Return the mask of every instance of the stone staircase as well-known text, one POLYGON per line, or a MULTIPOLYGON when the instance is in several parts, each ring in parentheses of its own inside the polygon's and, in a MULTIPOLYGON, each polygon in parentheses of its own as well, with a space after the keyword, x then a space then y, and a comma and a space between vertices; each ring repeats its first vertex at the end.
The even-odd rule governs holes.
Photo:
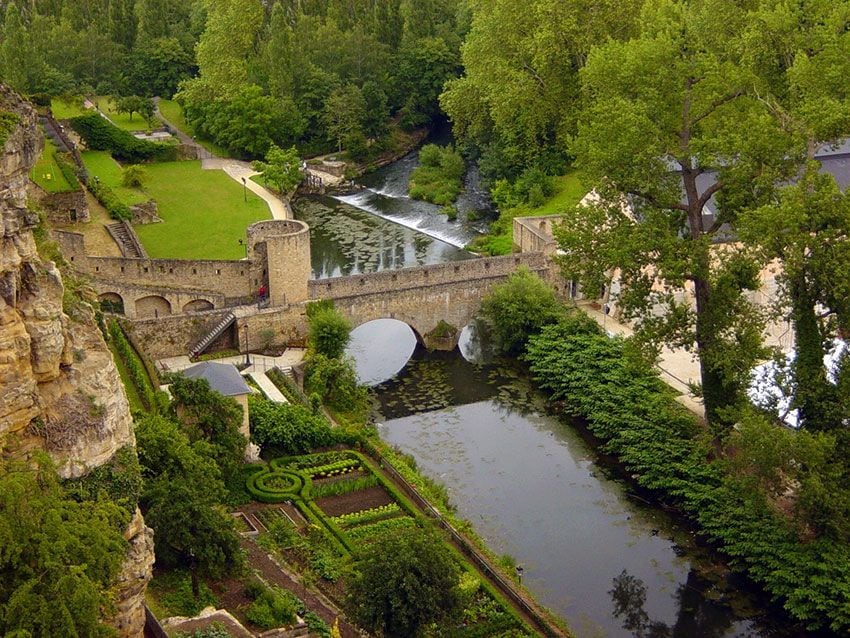
POLYGON ((199 355, 220 336, 236 321, 236 317, 232 312, 228 312, 215 327, 194 345, 190 350, 190 357, 194 358, 199 355))
POLYGON ((119 247, 122 253, 125 258, 140 258, 145 259, 149 257, 131 226, 127 221, 122 221, 106 225, 107 230, 119 247))

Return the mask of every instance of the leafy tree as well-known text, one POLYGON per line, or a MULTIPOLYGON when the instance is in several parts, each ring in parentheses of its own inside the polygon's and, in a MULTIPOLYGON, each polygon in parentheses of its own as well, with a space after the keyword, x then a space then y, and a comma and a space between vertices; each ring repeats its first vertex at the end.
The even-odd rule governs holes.
POLYGON ((311 352, 333 359, 342 357, 350 340, 351 323, 332 307, 321 307, 316 312, 311 312, 308 319, 309 327, 308 342, 311 352))
POLYGON ((734 4, 710 0, 694 3, 665 0, 649 5, 642 18, 640 35, 627 42, 611 41, 592 50, 581 75, 589 103, 581 115, 573 150, 586 177, 583 182, 596 190, 598 201, 568 212, 558 237, 565 254, 562 263, 565 275, 581 282, 586 292, 600 290, 617 274, 621 285, 616 301, 625 318, 639 320, 639 336, 656 347, 662 343, 694 351, 699 360, 706 419, 720 431, 730 417, 728 409, 740 404, 753 363, 761 356, 761 315, 741 293, 758 287, 758 267, 746 250, 712 249, 715 240, 740 209, 763 200, 789 171, 789 136, 782 131, 763 103, 747 94, 757 80, 739 58, 738 36, 745 30, 747 13, 734 4), (715 201, 718 213, 712 218, 705 209, 715 201), (694 304, 682 290, 693 290, 694 304), (623 214, 626 202, 632 213, 623 214))
POLYGON ((364 122, 366 118, 366 103, 360 89, 352 84, 348 84, 332 91, 325 104, 324 111, 324 121, 328 136, 336 141, 338 152, 343 149, 343 140, 348 136, 358 132, 362 134, 364 122))
POLYGON ((520 3, 508 0, 473 3, 472 25, 461 50, 464 73, 462 77, 449 80, 439 101, 453 123, 453 130, 458 140, 475 147, 484 155, 482 166, 491 177, 513 177, 527 167, 541 162, 546 156, 542 151, 563 143, 574 132, 580 97, 579 73, 592 46, 604 42, 610 37, 622 40, 634 33, 641 0, 536 0, 520 3))
POLYGON ((133 96, 120 97, 114 98, 116 109, 118 113, 127 113, 131 122, 134 113, 138 113, 149 121, 153 116, 155 108, 152 101, 148 98, 133 95, 133 96))
POLYGON ((307 452, 313 449, 332 445, 339 442, 338 432, 322 417, 314 414, 302 406, 290 404, 278 404, 261 398, 249 397, 252 439, 262 447, 271 446, 283 454, 298 454, 307 452))
POLYGON ((0 612, 0 632, 9 636, 109 636, 111 631, 101 623, 101 613, 108 612, 110 603, 109 590, 127 553, 122 531, 128 520, 128 514, 110 500, 77 502, 65 495, 54 468, 46 457, 38 457, 33 465, 10 462, 0 463, 0 612))
POLYGON ((190 77, 195 67, 192 55, 186 51, 175 37, 164 37, 144 42, 130 54, 124 78, 129 92, 138 95, 171 98, 178 89, 180 82, 190 77))
POLYGON ((253 168, 261 173, 264 179, 274 185, 281 194, 287 194, 297 187, 302 180, 301 165, 301 159, 295 146, 285 150, 272 143, 266 155, 266 162, 253 162, 253 168))
POLYGON ((129 188, 141 188, 147 176, 146 171, 139 165, 133 164, 125 167, 122 172, 122 185, 129 188))
POLYGON ((191 442, 205 441, 209 444, 211 455, 218 465, 225 483, 239 471, 247 442, 240 431, 243 420, 243 409, 233 398, 226 397, 211 389, 206 379, 189 379, 176 375, 171 382, 172 407, 176 416, 180 421, 191 442))
POLYGON ((195 597, 199 595, 199 577, 217 578, 232 573, 243 564, 233 518, 226 512, 216 507, 209 495, 182 477, 169 476, 153 482, 145 494, 148 507, 145 520, 155 529, 157 562, 165 566, 187 566, 192 576, 192 590, 195 597))
POLYGON ((557 322, 566 315, 566 308, 556 297, 553 289, 525 267, 510 276, 508 281, 495 287, 482 303, 481 314, 489 329, 498 348, 506 354, 520 354, 524 349, 529 337, 537 333, 545 326, 557 322))
POLYGON ((269 78, 270 93, 274 96, 286 99, 292 99, 294 84, 294 74, 293 65, 295 61, 295 55, 293 49, 293 36, 292 29, 281 3, 276 3, 272 10, 268 30, 268 39, 265 44, 265 62, 269 78))
POLYGON ((457 75, 459 62, 458 55, 442 38, 424 38, 403 46, 399 53, 393 86, 394 90, 394 102, 401 105, 402 125, 413 127, 429 124, 439 112, 438 99, 447 80, 457 75))
POLYGON ((321 354, 315 353, 310 358, 306 367, 304 386, 309 395, 315 394, 321 397, 323 402, 335 410, 347 413, 364 414, 368 409, 368 390, 359 384, 352 360, 348 358, 329 358, 321 354))
POLYGON ((841 405, 837 387, 827 379, 824 357, 837 331, 850 329, 850 291, 846 282, 837 274, 850 271, 850 198, 841 192, 831 175, 821 173, 819 162, 811 161, 796 184, 781 189, 774 202, 743 214, 738 224, 742 238, 761 248, 766 262, 777 258, 781 263, 781 269, 776 276, 783 299, 790 305, 795 337, 794 341, 796 354, 792 363, 793 389, 792 407, 799 408, 802 426, 815 430, 827 430, 842 427, 849 405, 841 405))
POLYGON ((377 82, 371 80, 364 83, 361 89, 365 104, 365 117, 363 121, 363 132, 369 138, 375 139, 383 135, 387 129, 387 118, 389 114, 388 98, 385 92, 377 82))
POLYGON ((384 535, 368 546, 364 556, 358 563, 348 588, 348 600, 353 616, 363 627, 389 637, 420 636, 427 625, 451 617, 459 606, 460 596, 458 589, 460 571, 456 561, 440 537, 433 531, 416 529, 405 533, 384 535))

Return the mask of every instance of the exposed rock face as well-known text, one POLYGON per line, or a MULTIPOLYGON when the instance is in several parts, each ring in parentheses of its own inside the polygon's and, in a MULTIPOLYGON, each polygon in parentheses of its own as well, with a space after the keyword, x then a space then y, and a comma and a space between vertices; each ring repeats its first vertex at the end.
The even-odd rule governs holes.
MULTIPOLYGON (((90 311, 79 310, 72 321, 63 311, 64 289, 61 274, 53 263, 40 260, 32 232, 39 218, 27 209, 27 187, 29 172, 43 146, 35 112, 11 90, 0 85, 0 111, 9 111, 19 115, 19 125, 8 137, 0 155, 0 448, 23 456, 37 449, 46 449, 57 463, 62 477, 77 477, 108 461, 120 447, 135 443, 129 407, 115 365, 90 311)), ((144 623, 143 598, 153 559, 152 533, 138 512, 125 534, 131 546, 119 581, 117 605, 119 613, 114 622, 122 636, 142 636, 144 623)))

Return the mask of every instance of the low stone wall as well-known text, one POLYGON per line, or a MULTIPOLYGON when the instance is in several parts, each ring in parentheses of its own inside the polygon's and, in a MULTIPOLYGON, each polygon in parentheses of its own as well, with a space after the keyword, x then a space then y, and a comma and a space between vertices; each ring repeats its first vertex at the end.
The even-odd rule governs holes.
POLYGON ((514 217, 513 222, 513 242, 515 249, 522 253, 537 252, 552 256, 558 250, 558 245, 553 235, 553 227, 563 219, 559 214, 549 216, 525 217, 514 217))
POLYGON ((125 325, 128 331, 133 335, 135 342, 139 344, 150 358, 154 360, 167 357, 186 355, 189 351, 190 347, 211 330, 224 316, 229 311, 225 310, 214 310, 194 315, 178 315, 153 319, 127 321, 125 325))
POLYGON ((45 211, 48 221, 53 224, 69 224, 79 222, 88 222, 90 218, 89 206, 84 191, 80 189, 75 191, 56 193, 45 193, 39 202, 45 211))

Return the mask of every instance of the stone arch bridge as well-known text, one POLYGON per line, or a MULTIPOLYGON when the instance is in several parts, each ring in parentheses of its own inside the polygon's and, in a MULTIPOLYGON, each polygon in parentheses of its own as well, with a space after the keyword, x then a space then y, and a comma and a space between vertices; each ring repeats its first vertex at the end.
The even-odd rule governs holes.
POLYGON ((355 327, 376 319, 389 318, 401 320, 413 329, 421 343, 432 349, 452 349, 456 346, 460 330, 472 320, 479 311, 482 299, 493 286, 502 282, 519 267, 525 267, 545 277, 549 269, 548 260, 540 253, 526 253, 453 262, 442 264, 322 280, 310 281, 309 292, 312 300, 333 300, 335 308, 350 320, 355 327))

